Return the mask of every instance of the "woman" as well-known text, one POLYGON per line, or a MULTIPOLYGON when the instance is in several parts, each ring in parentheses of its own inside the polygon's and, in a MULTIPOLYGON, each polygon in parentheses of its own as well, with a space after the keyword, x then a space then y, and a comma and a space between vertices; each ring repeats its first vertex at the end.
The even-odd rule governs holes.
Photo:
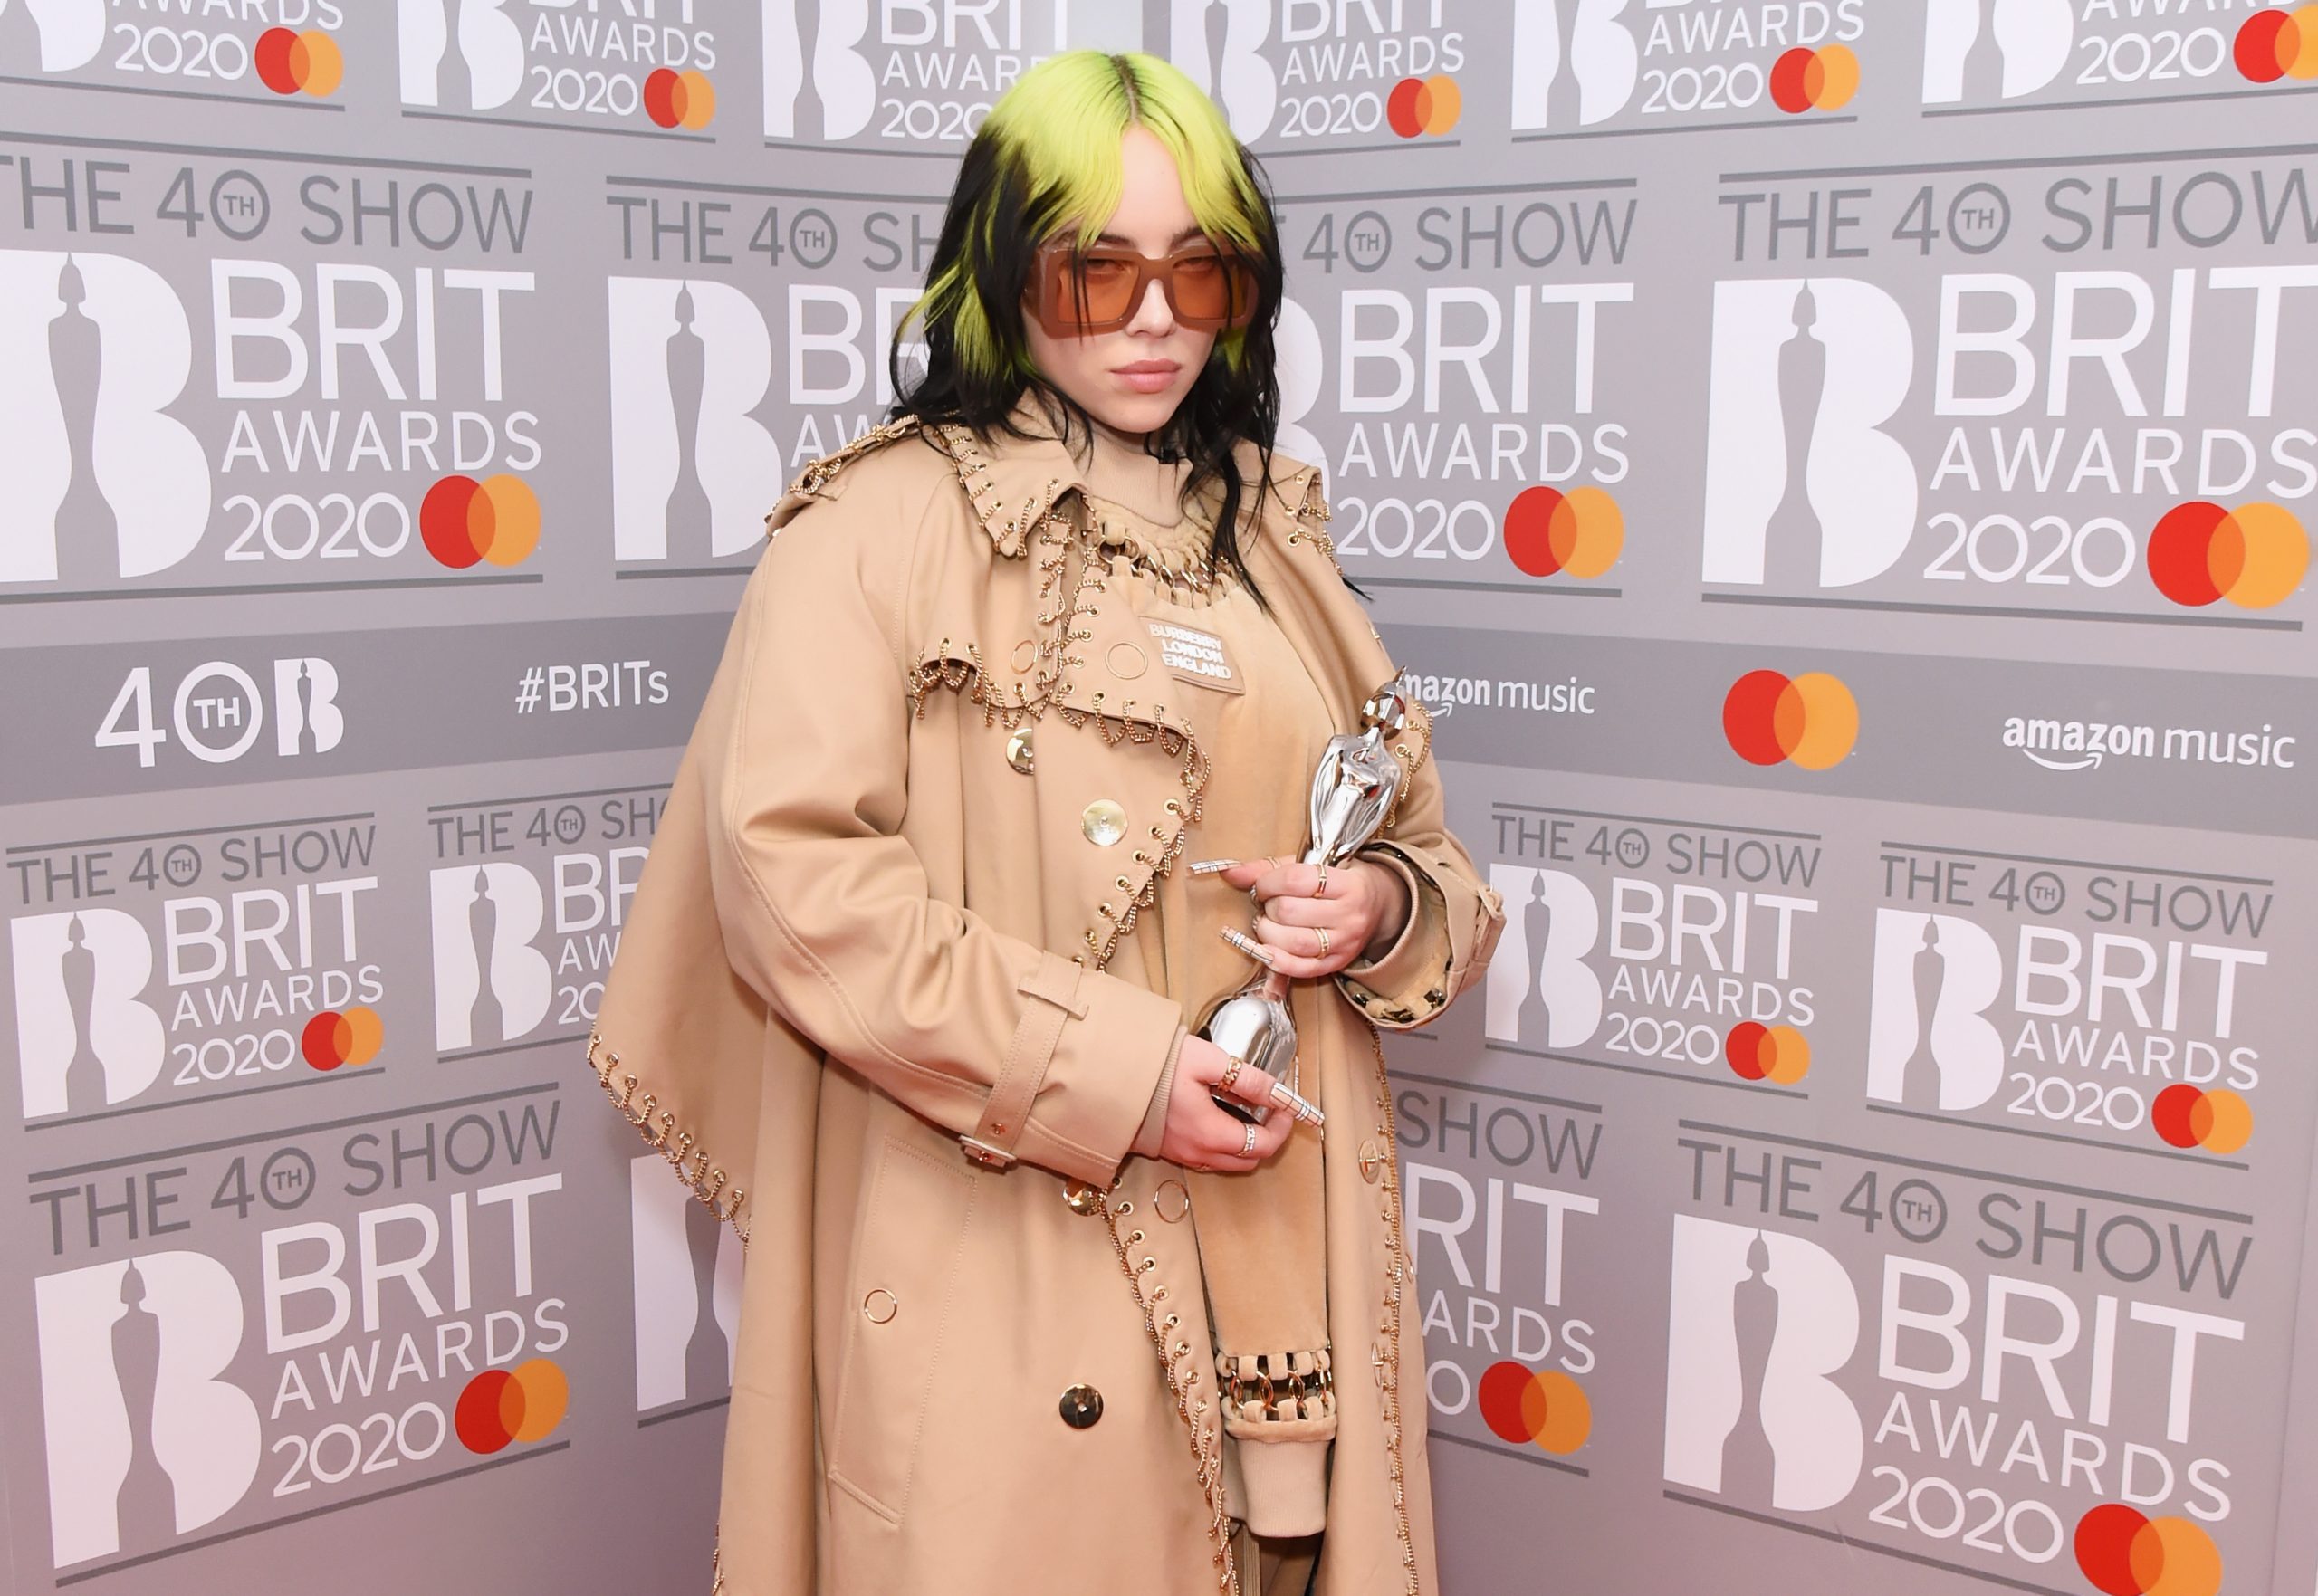
POLYGON ((1480 976, 1502 922, 1499 902, 1448 831, 1420 707, 1389 741, 1407 772, 1394 814, 1360 855, 1325 869, 1298 863, 1314 764, 1395 670, 1335 563, 1315 472, 1272 454, 1280 248, 1252 160, 1184 76, 1154 57, 1078 52, 1037 65, 993 109, 968 152, 918 309, 929 365, 889 423, 804 471, 779 504, 639 885, 589 1053, 608 1092, 749 1246, 725 1452, 717 1582, 730 1596, 905 1592, 1403 1592, 1434 1589, 1418 1331, 1376 1027, 1422 1025, 1480 976), (1297 1092, 1326 1118, 1315 1128, 1266 1074, 1196 1035, 1200 1016, 1254 968, 1220 932, 1252 931, 1257 956, 1296 980, 1297 1092))

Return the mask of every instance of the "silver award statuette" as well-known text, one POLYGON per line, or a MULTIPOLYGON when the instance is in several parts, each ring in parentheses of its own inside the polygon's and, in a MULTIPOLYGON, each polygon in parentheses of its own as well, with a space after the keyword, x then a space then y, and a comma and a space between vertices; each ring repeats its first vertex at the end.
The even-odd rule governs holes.
MULTIPOLYGON (((1310 865, 1335 865, 1352 855, 1375 836, 1394 806, 1404 777, 1404 767, 1385 745, 1386 736, 1406 727, 1407 699, 1390 683, 1375 693, 1363 707, 1364 731, 1332 737, 1314 772, 1309 798, 1309 845, 1300 858, 1310 865)), ((1248 983, 1213 1006, 1202 1019, 1197 1033, 1250 1066, 1264 1070, 1296 1093, 1298 1077, 1296 1027, 1287 1000, 1292 978, 1276 971, 1260 969, 1248 983)), ((1264 1122, 1270 1109, 1212 1091, 1217 1104, 1243 1121, 1264 1122)), ((1298 1097, 1297 1116, 1319 1123, 1320 1113, 1298 1097)), ((1234 935, 1235 945, 1250 945, 1234 935)))

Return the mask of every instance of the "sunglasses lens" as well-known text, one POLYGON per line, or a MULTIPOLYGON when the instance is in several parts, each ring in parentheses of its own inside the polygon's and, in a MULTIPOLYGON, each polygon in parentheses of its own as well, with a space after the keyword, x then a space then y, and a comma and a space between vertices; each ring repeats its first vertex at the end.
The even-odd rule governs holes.
POLYGON ((1252 311, 1256 296, 1255 273, 1245 261, 1219 254, 1203 254, 1179 261, 1173 280, 1176 313, 1186 320, 1231 325, 1245 320, 1252 311))
POLYGON ((1134 309, 1134 292, 1139 274, 1133 262, 1092 255, 1083 262, 1081 274, 1085 286, 1086 316, 1091 322, 1111 321, 1130 315, 1134 309))

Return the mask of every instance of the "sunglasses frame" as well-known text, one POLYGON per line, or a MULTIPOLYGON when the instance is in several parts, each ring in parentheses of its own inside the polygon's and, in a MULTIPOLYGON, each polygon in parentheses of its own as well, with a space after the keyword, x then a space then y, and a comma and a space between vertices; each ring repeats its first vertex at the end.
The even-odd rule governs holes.
POLYGON ((1219 317, 1195 317, 1182 311, 1173 279, 1179 266, 1194 258, 1219 258, 1226 262, 1246 259, 1240 253, 1205 236, 1190 241, 1162 257, 1150 256, 1126 245, 1098 243, 1076 252, 1072 236, 1066 233, 1050 239, 1034 251, 1031 278, 1025 291, 1025 307, 1049 336, 1059 338, 1089 336, 1122 330, 1138 314, 1152 281, 1159 282, 1174 320, 1181 325, 1199 331, 1242 328, 1253 320, 1259 293, 1253 291, 1231 313, 1219 317), (1079 261, 1102 259, 1133 263, 1137 273, 1125 312, 1115 318, 1079 321, 1067 295, 1064 303, 1056 304, 1049 286, 1058 280, 1071 283, 1078 274, 1075 269, 1054 270, 1057 259, 1074 257, 1079 261))

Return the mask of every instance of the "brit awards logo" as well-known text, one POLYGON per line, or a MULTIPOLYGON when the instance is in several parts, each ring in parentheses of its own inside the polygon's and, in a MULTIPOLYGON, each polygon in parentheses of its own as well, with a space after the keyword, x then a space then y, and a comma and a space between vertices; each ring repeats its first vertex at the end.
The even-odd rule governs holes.
POLYGON ((25 1118, 92 1113, 140 1096, 160 1078, 168 1037, 161 1015, 145 999, 156 969, 152 943, 143 925, 132 915, 114 908, 89 907, 68 912, 23 916, 11 923, 20 1081, 25 1118))
POLYGON ((1518 139, 1553 137, 1598 128, 1733 124, 1767 126, 1846 110, 1861 88, 1865 70, 1861 54, 1872 9, 1861 0, 1515 0, 1509 53, 1510 126, 1518 139))
POLYGON ((136 1543, 141 1534, 165 1544, 225 1515, 254 1480, 261 1458, 260 1415, 250 1395, 224 1376, 243 1343, 244 1310, 240 1288, 225 1266, 202 1253, 165 1251, 41 1276, 34 1285, 53 1563, 58 1568, 145 1548, 136 1543))
POLYGON ((1336 5, 1300 0, 1168 0, 1166 55, 1226 110, 1233 131, 1243 142, 1268 149, 1413 148, 1453 135, 1463 118, 1464 94, 1460 77, 1469 65, 1469 37, 1460 25, 1468 13, 1459 0, 1396 0, 1389 5, 1336 5))
POLYGON ((722 10, 723 0, 625 0, 616 8, 559 3, 535 6, 511 0, 397 0, 400 99, 408 114, 461 115, 512 107, 517 115, 482 118, 547 126, 601 127, 641 120, 664 129, 685 129, 700 137, 714 118, 717 97, 711 74, 719 63, 719 45, 711 14, 722 10))
POLYGON ((0 0, 0 72, 36 69, 64 84, 81 83, 132 93, 193 94, 200 98, 264 101, 276 96, 330 97, 342 83, 345 63, 336 32, 345 26, 345 14, 336 0, 260 0, 235 5, 120 5, 102 0, 0 0))
POLYGON ((554 982, 548 958, 534 945, 545 922, 546 901, 537 876, 519 864, 496 861, 440 867, 430 871, 430 903, 433 935, 436 1048, 441 1053, 494 1047, 526 1037, 547 1017, 554 982))
POLYGON ((631 1161, 630 1180, 637 1412, 712 1401, 729 1391, 739 1325, 742 1247, 739 1236, 671 1174, 664 1157, 647 1152, 631 1161))

